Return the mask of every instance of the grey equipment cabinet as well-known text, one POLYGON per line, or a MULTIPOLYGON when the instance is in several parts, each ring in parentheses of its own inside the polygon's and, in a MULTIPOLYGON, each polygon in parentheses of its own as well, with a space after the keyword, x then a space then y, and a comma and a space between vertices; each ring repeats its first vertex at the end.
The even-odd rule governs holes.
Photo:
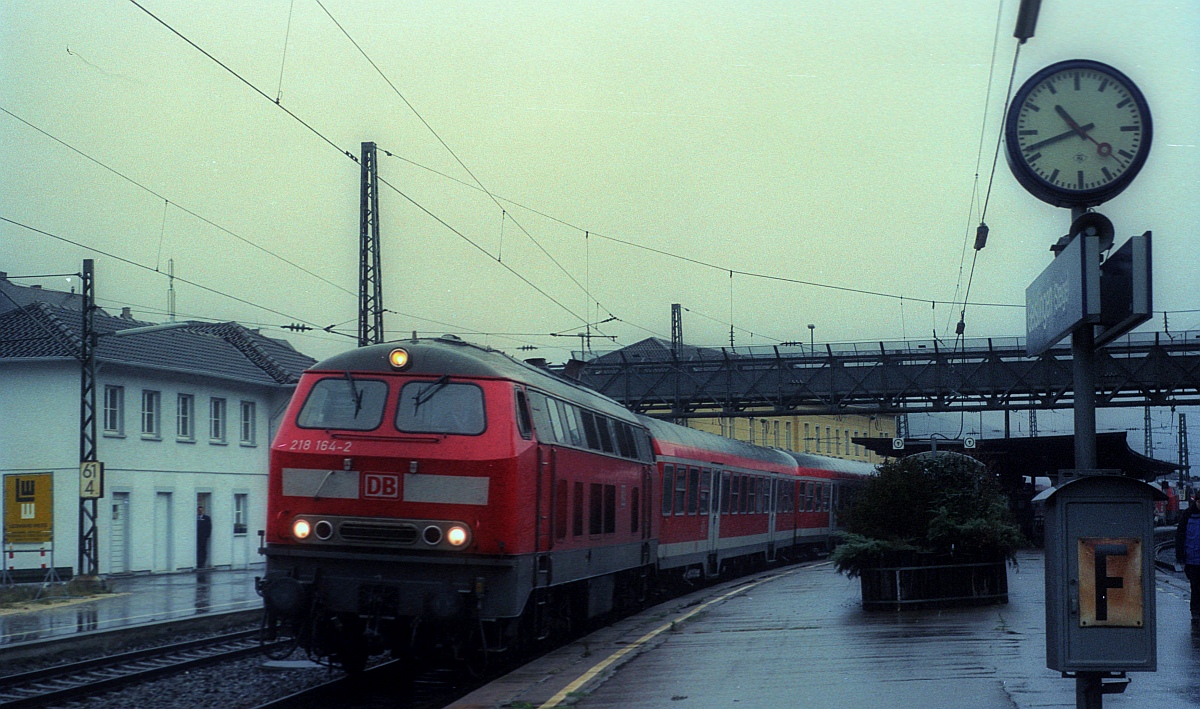
POLYGON ((1045 568, 1047 668, 1065 673, 1098 672, 1156 671, 1156 618, 1153 525, 1154 501, 1166 497, 1157 488, 1139 480, 1119 475, 1086 475, 1041 493, 1036 499, 1045 502, 1045 568))

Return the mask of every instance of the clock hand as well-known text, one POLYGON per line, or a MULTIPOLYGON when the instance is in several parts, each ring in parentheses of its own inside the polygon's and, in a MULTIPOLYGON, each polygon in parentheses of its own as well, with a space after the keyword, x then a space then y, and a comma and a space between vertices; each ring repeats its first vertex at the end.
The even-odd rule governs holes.
POLYGON ((1088 134, 1088 130, 1080 126, 1067 112, 1061 105, 1055 105, 1055 110, 1071 128, 1083 138, 1090 140, 1096 145, 1098 154, 1102 157, 1108 157, 1112 155, 1112 147, 1108 142, 1102 143, 1095 140, 1095 138, 1088 134))
MULTIPOLYGON (((1076 128, 1072 129, 1060 134, 1051 137, 1041 141, 1024 147, 1023 151, 1029 151, 1037 149, 1049 144, 1057 142, 1077 134, 1076 128)), ((1085 132, 1094 128, 1094 124, 1090 123, 1079 128, 1085 132)))

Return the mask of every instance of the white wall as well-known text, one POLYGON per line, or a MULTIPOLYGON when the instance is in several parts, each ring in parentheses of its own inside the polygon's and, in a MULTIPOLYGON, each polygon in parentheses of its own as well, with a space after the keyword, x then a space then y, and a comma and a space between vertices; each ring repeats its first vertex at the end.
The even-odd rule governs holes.
MULTIPOLYGON (((97 502, 99 561, 101 574, 110 573, 113 492, 129 493, 129 540, 126 567, 129 571, 178 570, 196 565, 196 495, 209 494, 213 527, 208 563, 218 567, 259 562, 257 531, 265 526, 268 456, 275 423, 269 419, 285 405, 290 392, 218 379, 108 365, 97 369, 97 456, 105 465, 105 497, 97 502), (106 385, 123 387, 123 432, 113 434, 104 431, 104 395, 106 385), (160 391, 160 435, 144 437, 141 426, 142 390, 160 391), (176 436, 177 394, 194 395, 194 438, 183 441, 176 436), (209 402, 213 396, 226 399, 226 434, 224 442, 209 439, 209 402), (240 441, 241 401, 255 402, 255 441, 248 445, 240 441), (234 495, 247 494, 246 534, 234 535, 234 495), (156 507, 161 506, 158 493, 170 493, 171 531, 163 535, 161 520, 156 533, 156 507), (167 569, 156 569, 156 546, 171 562, 167 569), (169 555, 161 551, 169 540, 169 555)), ((55 530, 55 565, 77 567, 78 548, 79 366, 72 362, 30 363, 9 362, 0 367, 0 473, 54 472, 55 530)), ((37 568, 41 560, 34 555, 19 556, 11 563, 20 568, 37 568)))

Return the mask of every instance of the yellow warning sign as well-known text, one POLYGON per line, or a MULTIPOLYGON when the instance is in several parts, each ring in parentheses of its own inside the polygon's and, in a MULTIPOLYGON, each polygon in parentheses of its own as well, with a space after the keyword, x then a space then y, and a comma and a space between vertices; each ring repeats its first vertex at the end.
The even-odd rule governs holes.
POLYGON ((53 473, 9 474, 4 476, 4 543, 17 544, 49 542, 53 540, 53 473))

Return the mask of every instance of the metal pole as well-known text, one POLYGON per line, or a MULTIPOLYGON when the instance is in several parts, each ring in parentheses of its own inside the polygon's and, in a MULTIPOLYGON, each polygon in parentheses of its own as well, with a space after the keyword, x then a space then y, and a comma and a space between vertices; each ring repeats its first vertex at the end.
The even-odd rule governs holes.
POLYGON ((1093 325, 1085 324, 1076 329, 1072 334, 1072 345, 1074 400, 1074 433, 1075 469, 1093 469, 1097 468, 1096 453, 1095 382, 1094 343, 1093 325))

